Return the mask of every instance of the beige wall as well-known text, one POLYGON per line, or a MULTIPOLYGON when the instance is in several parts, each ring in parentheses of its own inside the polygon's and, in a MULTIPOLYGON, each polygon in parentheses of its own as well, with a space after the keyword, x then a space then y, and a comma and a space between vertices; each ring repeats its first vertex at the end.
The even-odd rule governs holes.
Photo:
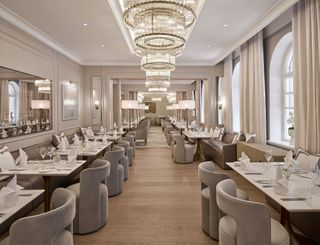
MULTIPOLYGON (((114 112, 113 104, 118 105, 119 103, 114 101, 113 94, 115 91, 113 87, 113 81, 130 80, 141 80, 145 79, 145 73, 137 66, 85 66, 83 69, 83 77, 84 85, 83 89, 84 93, 84 97, 83 110, 85 115, 90 115, 91 107, 90 94, 91 88, 92 76, 101 76, 103 79, 103 87, 102 92, 104 100, 103 105, 103 125, 109 128, 113 123, 113 110, 114 112)), ((206 120, 205 125, 212 126, 216 124, 216 76, 223 76, 223 66, 220 64, 214 67, 200 67, 196 66, 190 67, 178 67, 171 75, 172 80, 206 80, 206 92, 205 96, 206 100, 206 120)), ((125 85, 121 86, 125 88, 126 92, 131 91, 144 91, 136 87, 132 87, 125 85)), ((84 125, 91 125, 91 117, 84 117, 84 125)), ((191 97, 191 91, 182 86, 184 91, 188 91, 188 97, 191 97)), ((172 91, 179 91, 180 88, 171 87, 172 91)), ((141 88, 145 86, 141 86, 141 88)))
POLYGON ((66 121, 62 121, 61 84, 64 81, 69 80, 73 82, 78 82, 82 84, 82 67, 36 39, 18 29, 4 20, 0 19, 0 65, 5 67, 52 80, 53 84, 53 130, 46 132, 24 136, 15 137, 7 139, 0 140, 0 144, 7 144, 12 151, 20 147, 26 147, 30 145, 43 142, 51 139, 51 135, 58 131, 66 131, 67 133, 71 133, 82 124, 81 114, 82 116, 81 105, 80 108, 80 117, 78 120, 66 121))

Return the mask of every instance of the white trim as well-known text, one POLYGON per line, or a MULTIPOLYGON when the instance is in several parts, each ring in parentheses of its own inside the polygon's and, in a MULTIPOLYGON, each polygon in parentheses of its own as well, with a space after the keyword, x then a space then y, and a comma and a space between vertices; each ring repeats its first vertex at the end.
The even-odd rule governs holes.
POLYGON ((82 63, 80 57, 75 54, 74 53, 63 46, 55 40, 34 26, 33 25, 17 15, 13 12, 4 6, 5 5, 0 4, 0 17, 22 30, 44 43, 50 47, 66 56, 72 60, 80 64, 82 63))
POLYGON ((119 0, 108 0, 108 2, 110 6, 116 20, 119 26, 124 38, 127 45, 131 54, 135 54, 135 50, 132 37, 128 29, 125 25, 122 16, 122 11, 121 6, 119 0))
POLYGON ((213 65, 217 64, 224 59, 235 50, 261 30, 264 28, 283 13, 300 0, 281 0, 276 4, 263 16, 252 26, 249 28, 244 32, 237 38, 224 48, 224 50, 219 53, 213 61, 213 65))

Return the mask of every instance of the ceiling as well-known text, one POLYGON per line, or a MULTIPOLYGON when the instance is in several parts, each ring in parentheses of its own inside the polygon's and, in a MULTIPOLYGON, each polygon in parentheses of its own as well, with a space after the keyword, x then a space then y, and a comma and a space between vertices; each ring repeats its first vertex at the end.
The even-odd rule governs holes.
MULTIPOLYGON (((117 14, 110 4, 111 0, 54 0, 0 0, 0 13, 6 11, 13 15, 16 21, 21 21, 31 25, 33 31, 45 37, 48 43, 50 43, 72 59, 84 65, 140 65, 140 60, 130 50, 122 30, 115 17, 117 14), (87 26, 82 25, 87 22, 87 26)), ((203 6, 197 21, 187 43, 187 46, 182 56, 177 59, 177 65, 213 65, 214 58, 233 42, 241 37, 277 4, 282 0, 206 0, 203 6)))

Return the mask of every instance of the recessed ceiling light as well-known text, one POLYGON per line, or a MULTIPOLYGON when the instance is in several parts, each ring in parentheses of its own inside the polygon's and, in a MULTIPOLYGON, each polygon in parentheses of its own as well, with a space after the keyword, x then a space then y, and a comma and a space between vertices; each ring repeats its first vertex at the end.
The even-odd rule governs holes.
POLYGON ((106 46, 103 44, 100 46, 104 48, 106 46))
POLYGON ((227 24, 222 25, 225 27, 226 27, 230 26, 227 24))
POLYGON ((88 26, 88 24, 87 23, 83 23, 83 26, 88 26))

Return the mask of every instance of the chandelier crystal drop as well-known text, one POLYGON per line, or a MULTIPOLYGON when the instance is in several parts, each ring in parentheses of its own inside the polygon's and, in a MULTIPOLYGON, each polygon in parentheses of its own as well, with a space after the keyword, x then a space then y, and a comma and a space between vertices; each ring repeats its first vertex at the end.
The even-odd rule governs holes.
POLYGON ((146 80, 149 81, 170 81, 170 71, 146 71, 146 80))
POLYGON ((145 71, 171 71, 175 70, 175 57, 169 54, 157 53, 149 53, 151 54, 147 54, 141 58, 141 69, 145 71))
POLYGON ((134 42, 138 50, 168 51, 177 49, 179 54, 185 46, 186 40, 186 29, 192 26, 196 18, 195 7, 196 5, 195 0, 124 0, 124 8, 123 17, 125 22, 129 28, 132 28, 134 35, 134 42))

